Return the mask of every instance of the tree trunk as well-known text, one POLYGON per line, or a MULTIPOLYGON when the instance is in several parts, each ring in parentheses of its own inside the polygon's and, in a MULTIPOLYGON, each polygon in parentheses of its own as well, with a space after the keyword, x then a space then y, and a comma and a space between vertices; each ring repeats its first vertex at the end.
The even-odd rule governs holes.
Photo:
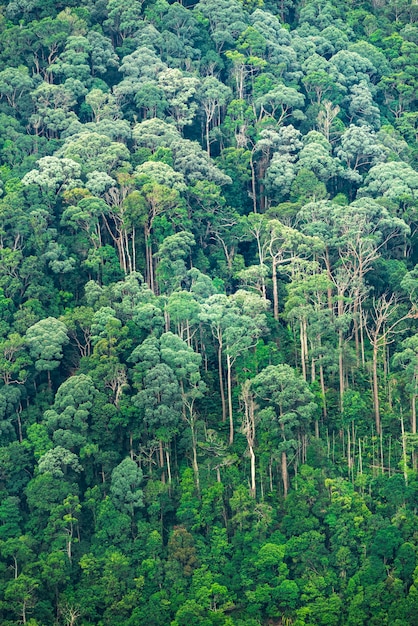
POLYGON ((323 415, 326 420, 327 417, 326 394, 324 379, 324 375, 322 363, 320 363, 319 368, 321 389, 323 402, 323 415))
POLYGON ((402 437, 402 461, 403 471, 405 484, 407 487, 408 483, 408 475, 406 445, 406 440, 404 427, 404 423, 402 409, 400 406, 401 433, 402 437))
POLYGON ((378 388, 378 347, 376 341, 373 346, 373 363, 372 367, 373 377, 373 399, 375 418, 376 432, 379 436, 381 434, 380 411, 379 403, 378 388))
POLYGON ((165 452, 166 452, 167 469, 168 475, 168 482, 170 486, 172 481, 171 468, 170 455, 169 448, 166 448, 165 452))
MULTIPOLYGON (((416 398, 417 398, 416 394, 413 394, 412 397, 411 402, 412 406, 411 427, 411 431, 413 435, 416 435, 417 430, 416 429, 416 398)), ((414 449, 412 453, 413 468, 416 473, 417 467, 417 453, 415 449, 414 449)))
POLYGON ((230 429, 229 438, 229 445, 232 445, 234 440, 234 427, 233 418, 232 395, 232 375, 231 377, 232 364, 230 355, 227 352, 227 383, 228 403, 229 425, 230 429))
POLYGON ((199 470, 197 458, 197 446, 196 435, 194 427, 194 418, 192 418, 191 428, 192 440, 192 447, 193 459, 192 464, 195 477, 196 487, 199 494, 200 492, 200 485, 199 470))
POLYGON ((160 439, 159 444, 159 464, 162 471, 161 479, 162 483, 165 483, 165 472, 163 468, 164 468, 164 458, 163 447, 163 443, 160 439))
POLYGON ((207 117, 205 125, 206 144, 207 149, 207 153, 210 159, 211 153, 210 155, 210 150, 209 131, 209 121, 207 117))
POLYGON ((339 330, 339 349, 338 353, 339 371, 339 379, 340 401, 340 412, 343 413, 343 399, 345 386, 344 379, 343 355, 343 339, 342 330, 339 330))
POLYGON ((253 153, 251 153, 250 163, 251 171, 252 190, 253 202, 253 209, 254 213, 257 213, 257 201, 256 184, 256 180, 254 164, 253 159, 253 153))
POLYGON ((287 455, 285 451, 283 451, 281 455, 281 468, 283 487, 284 499, 286 499, 288 494, 288 476, 287 459, 287 455))
POLYGON ((302 374, 305 381, 307 380, 307 363, 306 342, 305 333, 306 329, 305 324, 303 318, 300 321, 300 338, 301 356, 301 360, 302 374))
POLYGON ((226 422, 226 405, 224 385, 223 377, 222 356, 222 342, 220 340, 218 350, 218 365, 219 379, 220 391, 222 407, 222 422, 226 422))
POLYGON ((256 499, 256 472, 255 455, 254 450, 251 444, 249 444, 250 461, 251 469, 251 496, 256 499))
POLYGON ((278 294, 277 271, 277 261, 273 256, 272 261, 272 272, 273 294, 273 307, 274 319, 277 320, 279 319, 279 313, 278 294))

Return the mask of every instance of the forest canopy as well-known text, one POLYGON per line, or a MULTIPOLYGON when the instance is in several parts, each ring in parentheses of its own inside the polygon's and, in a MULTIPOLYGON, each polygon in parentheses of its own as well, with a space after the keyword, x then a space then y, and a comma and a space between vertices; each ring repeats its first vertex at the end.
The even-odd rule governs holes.
POLYGON ((418 290, 418 6, 415 0, 186 0, 182 3, 163 0, 17 0, 0 4, 0 621, 2 625, 57 626, 417 626, 418 622, 417 504, 418 290))

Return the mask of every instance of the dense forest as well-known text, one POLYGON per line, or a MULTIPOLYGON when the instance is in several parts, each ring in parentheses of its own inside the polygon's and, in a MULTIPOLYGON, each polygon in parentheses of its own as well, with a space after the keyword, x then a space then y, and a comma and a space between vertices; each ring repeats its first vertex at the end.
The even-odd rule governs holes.
POLYGON ((0 616, 1 626, 320 626, 418 626, 418 434, 418 172, 418 5, 416 0, 187 0, 183 4, 164 0, 16 0, 0 3, 0 616))

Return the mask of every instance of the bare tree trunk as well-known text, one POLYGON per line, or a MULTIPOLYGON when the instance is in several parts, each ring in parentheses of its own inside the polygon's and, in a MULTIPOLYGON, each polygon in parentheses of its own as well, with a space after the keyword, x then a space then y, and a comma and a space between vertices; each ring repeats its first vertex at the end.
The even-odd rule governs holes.
POLYGON ((197 447, 196 434, 194 428, 194 424, 193 422, 193 427, 191 427, 192 433, 192 446, 193 460, 192 465, 193 463, 193 469, 195 477, 197 491, 200 493, 200 485, 199 470, 197 458, 197 447))
POLYGON ((210 148, 209 131, 209 126, 210 122, 209 121, 207 117, 205 126, 206 130, 206 139, 207 153, 209 157, 211 156, 210 152, 210 148))
MULTIPOLYGON (((417 399, 416 393, 412 395, 411 403, 412 407, 411 426, 411 431, 413 435, 416 435, 417 430, 416 429, 416 397, 417 399)), ((417 453, 415 449, 414 449, 412 453, 413 468, 415 472, 417 469, 417 453)))
POLYGON ((323 415, 325 419, 327 418, 327 414, 326 395, 325 384, 324 379, 324 375, 322 363, 320 363, 319 368, 321 389, 323 402, 323 415))
POLYGON ((163 447, 163 443, 160 439, 159 444, 159 464, 162 471, 161 479, 162 483, 165 483, 165 472, 163 468, 164 468, 164 460, 163 447))
POLYGON ((248 445, 250 457, 251 491, 251 495, 254 499, 256 496, 256 460, 254 451, 255 431, 255 405, 253 396, 250 390, 250 381, 247 380, 242 387, 242 393, 241 397, 244 403, 244 415, 242 427, 242 431, 246 437, 248 445))
POLYGON ((251 153, 250 163, 251 171, 252 190, 253 202, 253 209, 254 213, 257 213, 257 202, 256 183, 255 170, 254 166, 253 157, 253 153, 251 153))
POLYGON ((234 440, 234 428, 233 417, 232 394, 232 381, 231 372, 232 368, 231 357, 227 352, 227 384, 228 402, 229 424, 230 429, 229 440, 229 444, 232 445, 234 440))
POLYGON ((170 455, 169 448, 166 448, 165 452, 166 452, 167 469, 168 475, 168 482, 170 486, 172 482, 171 468, 170 455))
POLYGON ((402 461, 403 469, 405 485, 407 486, 408 484, 407 451, 406 453, 406 440, 404 427, 404 423, 402 409, 400 406, 401 433, 402 437, 402 452, 403 450, 402 461))
POLYGON ((338 352, 339 372, 339 379, 340 401, 340 412, 343 413, 343 399, 345 387, 344 375, 343 358, 343 337, 342 330, 339 330, 339 348, 338 352))
POLYGON ((222 355, 222 343, 220 340, 218 348, 218 365, 219 379, 220 391, 222 407, 222 422, 226 422, 226 404, 224 386, 223 376, 222 355))
POLYGON ((285 451, 283 451, 281 455, 281 467, 282 479, 283 485, 284 499, 286 499, 288 494, 288 476, 287 459, 287 455, 285 451))
POLYGON ((375 417, 376 431, 379 436, 381 432, 380 415, 380 411, 378 391, 378 347, 377 342, 374 342, 373 349, 373 362, 372 366, 373 382, 373 400, 375 417))
POLYGON ((253 447, 249 443, 250 462, 251 470, 250 468, 251 476, 251 495, 254 499, 256 496, 256 470, 255 455, 253 447))
POLYGON ((277 270, 277 261, 273 256, 272 261, 272 272, 273 294, 273 307, 274 319, 277 320, 279 319, 279 314, 278 293, 277 270))

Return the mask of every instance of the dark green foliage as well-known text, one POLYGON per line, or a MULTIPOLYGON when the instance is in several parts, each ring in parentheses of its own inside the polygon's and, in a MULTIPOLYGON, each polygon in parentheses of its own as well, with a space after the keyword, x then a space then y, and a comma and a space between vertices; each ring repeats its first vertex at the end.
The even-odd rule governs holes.
POLYGON ((417 532, 418 458, 417 228, 418 224, 417 123, 418 11, 413 0, 350 1, 346 0, 205 0, 170 3, 165 0, 86 0, 62 2, 19 0, 0 5, 0 486, 0 621, 2 625, 157 626, 414 626, 418 624, 417 532))

